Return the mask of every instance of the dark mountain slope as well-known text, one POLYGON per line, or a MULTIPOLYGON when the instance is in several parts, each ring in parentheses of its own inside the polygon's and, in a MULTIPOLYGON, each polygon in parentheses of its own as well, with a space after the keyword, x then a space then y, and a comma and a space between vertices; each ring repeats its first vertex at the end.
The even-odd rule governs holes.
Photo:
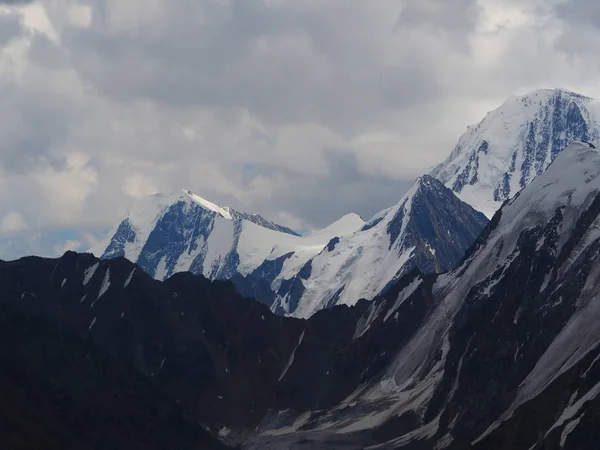
POLYGON ((67 450, 142 449, 226 449, 192 420, 184 416, 175 404, 157 390, 155 384, 128 366, 117 362, 98 351, 91 341, 74 337, 43 322, 12 311, 0 304, 0 436, 3 449, 67 450))
MULTIPOLYGON (((2 301, 25 313, 42 319, 93 341, 102 349, 126 364, 130 364, 164 389, 175 402, 198 420, 218 430, 223 424, 246 434, 273 411, 287 409, 302 410, 325 409, 336 404, 384 368, 405 337, 409 336, 429 309, 431 301, 416 305, 407 303, 400 319, 380 327, 366 337, 357 339, 369 325, 358 320, 371 303, 363 301, 353 308, 341 307, 319 312, 308 321, 273 315, 265 306, 237 295, 234 286, 227 282, 211 282, 202 277, 185 273, 177 274, 163 283, 153 279, 136 266, 123 259, 101 261, 88 254, 80 255, 70 252, 57 260, 30 258, 0 264, 0 284, 3 290, 2 301)), ((390 290, 389 295, 395 295, 414 276, 390 290)))

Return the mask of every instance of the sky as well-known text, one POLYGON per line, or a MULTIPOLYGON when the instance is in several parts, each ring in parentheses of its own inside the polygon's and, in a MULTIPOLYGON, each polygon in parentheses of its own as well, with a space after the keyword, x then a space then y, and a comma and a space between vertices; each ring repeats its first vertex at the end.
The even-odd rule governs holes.
POLYGON ((508 97, 541 88, 565 88, 600 99, 600 60, 597 56, 600 39, 600 2, 593 0, 275 0, 0 0, 0 258, 7 259, 27 253, 50 255, 69 249, 85 250, 118 221, 137 197, 187 188, 212 201, 263 216, 296 229, 317 229, 352 211, 366 218, 396 203, 416 178, 447 156, 467 126, 477 122, 508 97))

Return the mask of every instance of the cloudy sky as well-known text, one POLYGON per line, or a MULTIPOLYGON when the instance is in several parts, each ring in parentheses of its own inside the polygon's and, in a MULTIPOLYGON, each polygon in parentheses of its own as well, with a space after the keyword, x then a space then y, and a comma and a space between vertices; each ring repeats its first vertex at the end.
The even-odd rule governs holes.
POLYGON ((596 0, 47 0, 37 2, 0 0, 0 258, 9 258, 21 252, 53 253, 68 247, 84 249, 105 229, 115 224, 136 197, 188 188, 211 200, 266 217, 297 229, 319 228, 352 210, 366 217, 397 202, 414 178, 445 157, 466 128, 509 96, 547 87, 562 87, 600 98, 598 43, 600 39, 600 3, 596 0))

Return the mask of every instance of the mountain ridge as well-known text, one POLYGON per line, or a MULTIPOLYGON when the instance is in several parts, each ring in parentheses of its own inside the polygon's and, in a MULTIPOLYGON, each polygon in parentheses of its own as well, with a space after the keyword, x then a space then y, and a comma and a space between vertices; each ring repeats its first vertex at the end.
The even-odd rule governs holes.
POLYGON ((256 214, 248 214, 217 205, 185 190, 182 194, 166 195, 161 194, 140 199, 123 220, 104 240, 90 251, 104 258, 125 257, 139 264, 155 278, 164 279, 177 272, 188 270, 215 279, 220 278, 229 279, 235 276, 247 277, 269 258, 273 259, 290 252, 295 256, 287 263, 286 268, 296 260, 300 259, 300 266, 314 254, 321 250, 334 235, 349 232, 362 226, 363 222, 358 215, 347 215, 327 228, 317 233, 301 236, 289 229, 269 221, 256 214))
POLYGON ((461 201, 439 181, 425 174, 418 179, 398 203, 375 217, 359 231, 341 238, 330 247, 314 257, 296 277, 281 286, 278 292, 280 300, 274 307, 275 311, 300 317, 308 317, 317 310, 337 304, 353 304, 362 298, 371 299, 384 290, 388 285, 416 267, 424 273, 442 272, 453 267, 487 224, 485 216, 461 201))

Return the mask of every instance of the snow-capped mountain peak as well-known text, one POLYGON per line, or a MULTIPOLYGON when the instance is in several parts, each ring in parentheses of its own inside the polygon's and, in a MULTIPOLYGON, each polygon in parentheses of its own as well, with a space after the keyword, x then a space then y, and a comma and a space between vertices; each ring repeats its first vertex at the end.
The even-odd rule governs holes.
POLYGON ((480 123, 469 127, 447 159, 430 173, 440 180, 463 200, 491 217, 504 201, 512 197, 546 169, 556 156, 573 140, 596 141, 600 138, 600 119, 598 103, 588 97, 568 91, 543 89, 523 96, 510 98, 497 109, 488 113, 480 123))
POLYGON ((425 273, 433 273, 449 269, 459 261, 487 223, 485 216, 461 201, 439 181, 432 177, 425 175, 420 177, 396 205, 373 218, 358 231, 333 241, 321 252, 305 264, 295 277, 282 282, 278 291, 280 298, 273 308, 276 312, 302 317, 308 317, 317 311, 338 304, 354 304, 361 298, 372 299, 393 281, 417 267, 425 273))
MULTIPOLYGON (((176 194, 166 195, 158 194, 136 201, 122 222, 111 231, 105 240, 89 251, 105 259, 124 257, 139 264, 144 270, 157 279, 164 279, 177 272, 188 271, 214 279, 252 279, 251 284, 258 279, 268 286, 280 279, 294 277, 308 260, 323 250, 332 239, 355 231, 365 224, 357 214, 348 214, 325 229, 302 236, 288 228, 270 221, 257 214, 249 214, 214 203, 188 190, 176 194)), ((256 295, 253 291, 247 295, 256 295)))

